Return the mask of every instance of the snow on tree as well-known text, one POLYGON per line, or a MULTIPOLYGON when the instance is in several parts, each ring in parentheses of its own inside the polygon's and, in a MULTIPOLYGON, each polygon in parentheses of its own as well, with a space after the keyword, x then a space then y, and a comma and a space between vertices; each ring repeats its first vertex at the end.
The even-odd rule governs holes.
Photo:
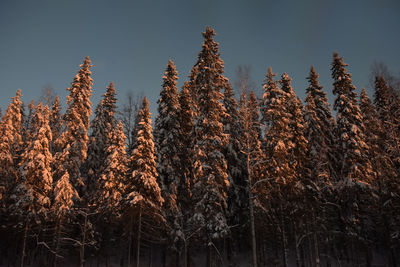
POLYGON ((178 195, 180 198, 180 202, 182 210, 187 216, 189 210, 192 206, 191 199, 191 190, 193 182, 193 169, 192 165, 193 161, 194 135, 194 114, 192 100, 189 89, 189 83, 185 82, 179 95, 180 110, 179 117, 180 138, 179 151, 179 158, 181 162, 181 181, 180 186, 178 189, 178 195))
POLYGON ((118 208, 121 201, 123 189, 123 184, 127 171, 126 140, 122 122, 120 121, 115 128, 110 129, 107 133, 108 134, 107 141, 107 156, 104 163, 105 168, 102 172, 97 182, 96 199, 96 205, 98 205, 98 209, 104 213, 111 213, 118 214, 118 208))
POLYGON ((125 208, 125 215, 129 220, 129 231, 128 235, 129 243, 128 266, 130 261, 133 222, 133 218, 136 217, 138 222, 136 253, 137 266, 139 266, 139 257, 140 248, 141 234, 145 232, 142 228, 142 221, 143 217, 152 217, 157 216, 157 220, 151 220, 150 225, 160 221, 160 217, 156 215, 160 212, 164 200, 161 194, 161 190, 157 181, 158 176, 156 168, 156 158, 151 125, 151 115, 149 109, 149 102, 145 96, 138 114, 138 123, 135 129, 136 141, 132 154, 129 160, 129 164, 128 175, 125 182, 125 192, 123 198, 125 208))
POLYGON ((131 174, 127 177, 129 177, 127 185, 127 200, 133 205, 139 204, 141 201, 155 207, 160 207, 164 200, 161 195, 161 190, 157 181, 158 175, 156 169, 156 162, 151 123, 151 115, 149 111, 149 104, 147 98, 144 96, 139 115, 139 122, 136 130, 137 134, 137 139, 135 149, 134 149, 130 158, 130 166, 131 174))
POLYGON ((109 132, 113 130, 116 126, 115 116, 116 108, 116 90, 112 81, 107 88, 102 100, 98 104, 95 111, 95 116, 91 123, 91 133, 89 138, 88 151, 88 155, 85 166, 85 170, 87 178, 86 187, 87 185, 87 193, 90 195, 94 193, 98 178, 106 167, 105 163, 108 153, 108 148, 111 144, 111 140, 107 140, 112 136, 109 132))
POLYGON ((377 76, 375 80, 375 90, 374 101, 376 108, 377 114, 382 124, 386 138, 385 136, 386 141, 385 148, 389 153, 398 173, 400 173, 400 130, 400 121, 399 117, 400 111, 400 99, 396 92, 389 86, 383 77, 377 76))
POLYGON ((322 139, 319 141, 323 142, 324 149, 320 151, 320 157, 325 163, 328 168, 326 174, 329 175, 328 179, 337 180, 335 161, 336 163, 338 155, 335 155, 336 150, 335 143, 335 120, 332 115, 330 106, 327 99, 326 94, 323 90, 323 87, 319 83, 318 78, 319 76, 316 72, 315 68, 312 66, 310 70, 309 76, 307 77, 309 84, 306 90, 307 94, 307 99, 309 100, 313 99, 315 106, 316 119, 317 119, 316 123, 321 130, 320 134, 322 139))
POLYGON ((351 76, 344 67, 348 66, 338 54, 334 52, 334 56, 331 70, 334 81, 333 87, 333 92, 336 96, 334 107, 337 112, 337 125, 336 129, 337 133, 339 154, 343 156, 339 159, 340 175, 340 182, 349 185, 356 183, 365 184, 372 182, 372 171, 370 163, 365 154, 369 149, 365 138, 365 128, 362 119, 360 108, 357 101, 357 96, 354 85, 352 83, 351 76))
MULTIPOLYGON (((368 157, 376 174, 376 178, 373 183, 375 191, 379 198, 374 202, 373 218, 378 218, 373 232, 382 236, 384 241, 378 245, 387 248, 387 258, 392 264, 395 260, 394 259, 396 253, 394 249, 395 245, 399 240, 396 236, 396 232, 400 230, 397 223, 400 219, 400 214, 397 207, 400 205, 400 197, 394 192, 399 192, 400 184, 398 180, 395 165, 391 159, 390 150, 387 149, 387 144, 390 140, 381 120, 372 102, 363 87, 360 97, 360 106, 366 130, 366 136, 369 147, 368 157)), ((386 105, 383 109, 380 110, 384 112, 387 107, 386 105)))
POLYGON ((336 96, 334 107, 337 112, 337 125, 336 127, 338 154, 342 156, 338 163, 339 180, 336 185, 335 192, 336 201, 339 206, 339 222, 335 225, 340 226, 338 230, 347 238, 347 242, 343 244, 345 249, 351 249, 354 243, 364 239, 365 245, 368 241, 368 237, 364 234, 367 232, 360 230, 370 227, 368 221, 370 209, 373 199, 373 193, 371 185, 374 181, 375 173, 372 167, 368 154, 369 148, 365 134, 365 127, 354 86, 352 83, 351 76, 346 69, 347 64, 344 63, 342 58, 336 53, 334 53, 332 66, 333 92, 336 96))
POLYGON ((159 177, 159 182, 162 186, 162 194, 165 201, 163 208, 166 214, 167 221, 170 225, 171 231, 168 236, 172 241, 173 247, 178 250, 178 243, 182 243, 183 227, 181 217, 181 209, 179 201, 178 188, 181 187, 181 174, 182 168, 179 156, 179 150, 181 134, 180 131, 180 110, 179 95, 177 87, 177 73, 176 68, 173 62, 169 59, 163 78, 163 83, 158 102, 158 113, 155 122, 154 136, 157 154, 157 169, 159 177))
POLYGON ((241 145, 240 143, 243 138, 244 132, 239 112, 238 105, 233 92, 232 87, 228 84, 225 88, 223 99, 223 103, 227 114, 222 120, 224 133, 228 135, 229 137, 228 143, 223 147, 223 151, 227 164, 227 171, 230 184, 228 195, 228 216, 231 225, 239 224, 243 224, 244 221, 247 221, 246 216, 239 216, 239 213, 243 215, 247 214, 247 205, 248 203, 245 190, 246 182, 246 172, 245 155, 241 149, 241 145), (239 219, 243 219, 243 221, 239 221, 239 219))
POLYGON ((32 120, 32 130, 30 140, 27 140, 27 145, 26 149, 21 156, 20 169, 20 180, 13 193, 12 200, 13 203, 10 208, 12 214, 24 228, 22 242, 21 265, 23 265, 25 255, 26 245, 29 239, 29 231, 33 225, 41 225, 45 223, 50 210, 51 198, 50 200, 53 179, 51 169, 51 163, 53 158, 50 152, 50 144, 52 137, 49 125, 49 110, 47 106, 43 109, 41 102, 36 108, 32 120))
POLYGON ((15 97, 12 98, 12 101, 9 105, 0 124, 0 178, 0 208, 7 203, 9 195, 16 183, 18 178, 18 165, 22 143, 22 138, 21 134, 22 126, 22 120, 21 107, 22 103, 20 99, 22 95, 21 90, 18 90, 15 97))
POLYGON ((51 169, 51 165, 53 157, 50 152, 50 143, 52 139, 51 130, 49 126, 49 110, 47 106, 44 109, 40 102, 34 113, 32 120, 32 135, 27 147, 21 158, 20 167, 20 172, 22 181, 18 186, 25 186, 27 192, 30 196, 30 202, 26 203, 19 202, 15 203, 18 207, 21 203, 24 208, 20 207, 20 211, 27 211, 34 216, 42 214, 46 215, 50 207, 50 196, 53 180, 51 169))
POLYGON ((260 183, 256 188, 256 196, 257 198, 256 207, 266 210, 270 210, 269 213, 274 216, 280 230, 280 241, 282 245, 283 264, 287 267, 288 255, 287 231, 286 218, 291 210, 287 207, 294 195, 293 191, 294 185, 298 180, 296 172, 296 159, 294 155, 295 146, 294 142, 296 141, 294 135, 296 128, 294 128, 296 120, 292 120, 294 110, 297 105, 297 100, 290 86, 290 81, 287 74, 282 75, 282 88, 280 88, 274 79, 275 75, 269 67, 266 80, 263 86, 264 88, 262 111, 262 119, 265 129, 264 139, 262 141, 262 149, 264 153, 262 176, 266 179, 266 183, 260 183))
POLYGON ((92 93, 91 87, 93 83, 91 76, 90 66, 92 67, 89 57, 86 57, 80 67, 80 69, 70 87, 66 89, 71 93, 68 96, 67 103, 68 107, 64 116, 65 126, 65 130, 59 138, 62 151, 56 154, 58 165, 55 173, 57 180, 67 172, 68 172, 71 182, 74 187, 81 195, 84 184, 81 172, 81 166, 87 155, 89 121, 91 112, 91 106, 90 97, 92 93))
POLYGON ((215 32, 209 26, 203 34, 204 40, 196 65, 196 73, 193 74, 193 90, 197 95, 197 111, 194 129, 195 136, 194 155, 194 184, 192 188, 194 207, 194 213, 190 221, 199 228, 199 235, 208 247, 207 262, 211 264, 213 252, 212 246, 214 241, 219 240, 225 237, 229 234, 229 228, 226 217, 227 211, 227 194, 230 184, 228 178, 226 161, 222 151, 228 141, 228 137, 223 131, 222 119, 226 116, 226 111, 222 103, 223 95, 221 91, 228 86, 228 79, 223 76, 223 72, 224 64, 220 57, 218 45, 214 40, 215 32))

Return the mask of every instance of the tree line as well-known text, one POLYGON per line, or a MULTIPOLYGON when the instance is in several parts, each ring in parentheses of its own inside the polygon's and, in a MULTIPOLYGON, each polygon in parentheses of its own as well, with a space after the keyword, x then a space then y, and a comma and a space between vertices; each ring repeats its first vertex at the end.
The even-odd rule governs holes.
POLYGON ((94 263, 108 265, 117 260, 121 266, 133 266, 159 264, 166 266, 197 266, 195 258, 203 254, 206 266, 236 265, 239 255, 247 255, 254 266, 329 266, 346 264, 372 266, 380 256, 388 266, 398 266, 400 251, 400 98, 394 87, 378 74, 374 81, 375 93, 372 101, 363 88, 359 97, 342 57, 334 53, 331 66, 333 85, 335 119, 315 68, 311 67, 308 78, 307 96, 304 103, 295 94, 288 73, 283 73, 278 80, 270 67, 263 85, 263 96, 259 99, 245 81, 240 83, 241 93, 237 98, 229 81, 224 75, 224 68, 214 30, 207 27, 198 58, 181 90, 177 88, 178 73, 173 62, 169 61, 165 70, 156 118, 153 125, 146 96, 136 110, 131 103, 125 109, 128 115, 119 120, 115 85, 111 81, 95 110, 91 121, 92 105, 90 98, 92 93, 91 60, 86 57, 68 89, 67 108, 63 114, 58 96, 49 105, 31 102, 26 111, 19 90, 2 117, 0 125, 0 265, 17 266, 54 266, 68 264, 83 266, 94 263))

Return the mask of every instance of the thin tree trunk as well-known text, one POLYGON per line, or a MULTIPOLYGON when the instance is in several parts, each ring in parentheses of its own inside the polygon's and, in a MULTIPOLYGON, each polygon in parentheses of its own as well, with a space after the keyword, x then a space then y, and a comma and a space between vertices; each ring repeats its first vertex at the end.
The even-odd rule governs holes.
POLYGON ((84 213, 84 220, 83 233, 81 241, 80 252, 80 267, 84 267, 85 263, 85 246, 86 238, 87 224, 87 220, 88 218, 87 213, 84 213))
POLYGON ((207 265, 205 266, 209 267, 212 267, 211 252, 211 248, 210 241, 208 245, 207 243, 207 265))
POLYGON ((316 232, 316 226, 315 222, 316 220, 314 210, 312 210, 313 221, 312 226, 313 236, 314 254, 315 263, 314 261, 315 267, 320 267, 320 262, 319 249, 318 240, 316 232))
POLYGON ((298 237, 297 228, 294 222, 294 229, 295 245, 296 262, 296 266, 299 267, 300 267, 300 255, 299 248, 300 244, 298 242, 298 237))
POLYGON ((53 263, 53 267, 56 267, 57 265, 57 257, 59 249, 59 243, 61 228, 62 219, 60 218, 58 218, 57 221, 57 223, 55 231, 54 250, 53 263))
POLYGON ((153 247, 152 249, 152 244, 150 244, 150 248, 149 251, 150 249, 149 256, 149 267, 152 267, 152 260, 153 254, 152 256, 152 251, 153 247))
POLYGON ((137 246, 136 257, 136 267, 139 267, 140 259, 140 250, 141 232, 141 225, 142 207, 140 203, 139 205, 138 223, 137 246))
POLYGON ((131 215, 130 218, 130 226, 129 231, 128 248, 128 257, 127 261, 128 267, 131 267, 131 262, 132 246, 132 241, 133 219, 133 215, 131 215))
POLYGON ((282 244, 283 256, 282 254, 283 260, 283 265, 284 267, 288 267, 288 257, 287 244, 287 240, 285 228, 284 221, 283 211, 282 204, 280 206, 280 213, 281 232, 282 244))
POLYGON ((29 219, 27 219, 25 225, 23 241, 22 250, 21 258, 20 267, 24 267, 24 261, 26 254, 26 244, 29 228, 29 219))
POLYGON ((250 154, 248 151, 247 156, 247 163, 248 179, 247 188, 248 186, 249 202, 250 222, 251 229, 252 249, 252 253, 253 267, 257 267, 257 247, 256 243, 255 224, 254 211, 253 200, 252 185, 252 181, 250 165, 250 154))

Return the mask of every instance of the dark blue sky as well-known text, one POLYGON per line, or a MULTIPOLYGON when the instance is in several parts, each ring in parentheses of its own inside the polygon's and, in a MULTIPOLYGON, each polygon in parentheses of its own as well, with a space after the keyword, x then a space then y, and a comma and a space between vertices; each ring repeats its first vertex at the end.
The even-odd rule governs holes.
POLYGON ((153 112, 155 110, 164 71, 168 59, 173 59, 179 72, 181 86, 201 49, 202 33, 208 24, 216 30, 222 58, 225 62, 226 75, 233 81, 235 77, 235 70, 239 64, 251 65, 253 79, 259 90, 268 66, 272 66, 273 71, 280 74, 285 71, 292 77, 295 91, 303 100, 310 65, 314 65, 320 74, 321 83, 330 94, 332 87, 330 65, 333 51, 339 52, 347 63, 357 89, 368 86, 368 76, 371 63, 376 60, 385 62, 393 72, 400 73, 400 1, 394 0, 326 1, 322 0, 308 1, 203 0, 199 1, 150 0, 136 1, 70 0, 66 1, 42 0, 1 0, 0 5, 0 105, 4 111, 17 89, 21 88, 24 95, 23 100, 27 103, 32 99, 38 99, 43 87, 49 83, 66 102, 66 91, 85 56, 89 55, 93 62, 94 94, 91 100, 95 106, 109 81, 114 81, 121 101, 129 90, 135 93, 142 92, 149 97, 153 112))

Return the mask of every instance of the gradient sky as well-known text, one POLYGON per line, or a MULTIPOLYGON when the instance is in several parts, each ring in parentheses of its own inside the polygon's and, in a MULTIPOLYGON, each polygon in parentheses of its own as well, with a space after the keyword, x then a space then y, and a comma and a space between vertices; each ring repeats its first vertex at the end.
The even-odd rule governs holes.
POLYGON ((363 87, 367 87, 371 63, 375 60, 384 62, 396 74, 400 72, 400 0, 362 0, 358 1, 342 0, 287 1, 225 0, 178 1, 172 0, 114 1, 94 0, 0 0, 0 106, 3 112, 18 88, 22 89, 24 102, 28 104, 31 99, 37 99, 46 85, 51 85, 65 104, 67 91, 64 89, 70 85, 84 57, 89 55, 94 65, 92 69, 94 82, 93 105, 97 104, 108 83, 114 80, 121 102, 129 90, 135 93, 142 92, 149 97, 152 111, 155 111, 164 72, 168 59, 172 59, 176 65, 180 76, 179 86, 183 84, 201 49, 202 33, 208 24, 217 31, 216 41, 220 43, 221 56, 225 63, 226 75, 231 81, 235 81, 235 69, 240 65, 251 65, 252 77, 259 91, 269 65, 277 73, 287 72, 292 78, 295 91, 304 100, 306 84, 310 65, 315 66, 320 75, 320 81, 328 92, 332 104, 330 66, 333 52, 338 51, 348 65, 358 92, 363 87))

